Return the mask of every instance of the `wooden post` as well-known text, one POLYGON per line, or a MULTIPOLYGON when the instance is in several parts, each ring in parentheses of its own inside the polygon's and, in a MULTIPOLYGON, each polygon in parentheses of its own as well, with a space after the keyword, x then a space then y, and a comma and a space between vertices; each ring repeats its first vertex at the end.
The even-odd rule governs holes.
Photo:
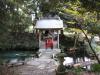
POLYGON ((58 38, 57 40, 58 46, 58 50, 59 48, 59 29, 57 33, 58 34, 58 38))
POLYGON ((39 30, 39 47, 40 49, 41 39, 41 34, 39 30))

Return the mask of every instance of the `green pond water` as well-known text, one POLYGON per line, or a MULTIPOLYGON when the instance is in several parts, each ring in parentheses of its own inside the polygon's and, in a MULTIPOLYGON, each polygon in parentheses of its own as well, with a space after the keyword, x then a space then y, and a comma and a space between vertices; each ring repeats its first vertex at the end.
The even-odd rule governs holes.
POLYGON ((25 60, 27 58, 34 57, 35 53, 31 51, 0 51, 0 61, 9 61, 15 59, 21 60, 25 60))

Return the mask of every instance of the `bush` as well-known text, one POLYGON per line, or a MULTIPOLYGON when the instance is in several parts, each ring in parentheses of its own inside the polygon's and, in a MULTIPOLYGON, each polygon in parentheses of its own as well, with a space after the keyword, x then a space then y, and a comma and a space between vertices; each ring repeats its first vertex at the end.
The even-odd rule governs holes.
POLYGON ((61 65, 58 66, 56 73, 56 75, 65 75, 66 73, 66 67, 65 66, 61 64, 61 65))
POLYGON ((80 67, 76 67, 78 68, 74 68, 74 71, 76 75, 80 75, 81 73, 82 71, 83 73, 83 69, 80 67))
POLYGON ((57 69, 57 75, 65 75, 66 73, 66 67, 63 65, 64 57, 66 54, 64 53, 58 53, 57 56, 58 59, 60 64, 57 69))
POLYGON ((95 72, 100 72, 100 64, 93 64, 91 67, 92 71, 95 72))

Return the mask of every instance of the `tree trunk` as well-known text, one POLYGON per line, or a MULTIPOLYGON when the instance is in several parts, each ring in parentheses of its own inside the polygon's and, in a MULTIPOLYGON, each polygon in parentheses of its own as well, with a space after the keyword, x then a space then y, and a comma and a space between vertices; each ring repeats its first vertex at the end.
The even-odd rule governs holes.
POLYGON ((100 14, 97 10, 97 21, 100 20, 100 14))
POLYGON ((96 58, 99 64, 100 64, 100 61, 97 55, 96 54, 95 50, 92 48, 91 43, 88 38, 86 34, 85 33, 82 28, 80 28, 81 30, 84 34, 88 42, 90 47, 96 58))

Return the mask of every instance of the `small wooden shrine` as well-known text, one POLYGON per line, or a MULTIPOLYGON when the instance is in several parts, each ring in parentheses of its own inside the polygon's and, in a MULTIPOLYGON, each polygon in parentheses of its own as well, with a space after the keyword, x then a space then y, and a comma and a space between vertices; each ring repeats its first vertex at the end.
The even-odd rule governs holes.
POLYGON ((35 28, 37 30, 38 34, 38 38, 36 39, 39 39, 39 49, 49 49, 47 48, 55 49, 59 49, 59 35, 61 31, 63 28, 63 21, 58 17, 59 18, 55 17, 57 18, 54 17, 50 18, 52 17, 48 18, 44 18, 37 20, 35 28))

